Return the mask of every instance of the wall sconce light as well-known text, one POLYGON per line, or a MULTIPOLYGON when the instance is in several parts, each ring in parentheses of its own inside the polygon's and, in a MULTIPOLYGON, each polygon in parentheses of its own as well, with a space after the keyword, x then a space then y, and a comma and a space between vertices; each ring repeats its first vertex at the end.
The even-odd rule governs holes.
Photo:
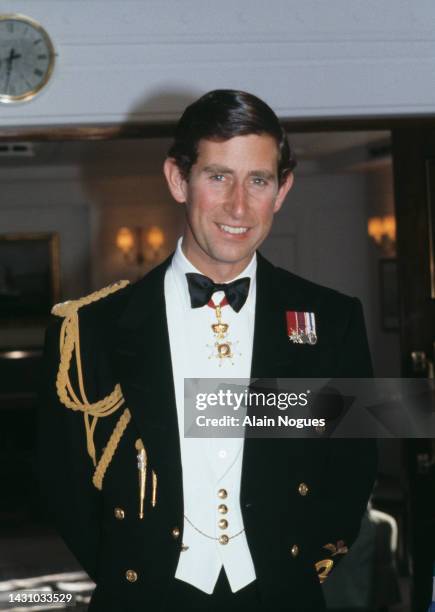
POLYGON ((146 241, 150 246, 156 254, 157 254, 160 249, 164 243, 164 236, 163 232, 160 227, 156 226, 152 226, 146 234, 146 241))
POLYGON ((116 245, 123 253, 127 258, 134 248, 134 243, 135 241, 133 232, 129 228, 125 227, 121 227, 117 232, 116 241, 116 245))
POLYGON ((146 230, 142 227, 137 227, 133 228, 123 227, 119 228, 116 237, 116 245, 123 254, 126 261, 140 265, 144 263, 151 263, 157 260, 159 256, 161 248, 165 241, 165 237, 161 228, 157 226, 153 226, 146 230))
POLYGON ((394 256, 396 249, 396 220, 394 215, 387 215, 382 217, 371 217, 368 221, 368 234, 372 239, 383 251, 387 255, 394 256))

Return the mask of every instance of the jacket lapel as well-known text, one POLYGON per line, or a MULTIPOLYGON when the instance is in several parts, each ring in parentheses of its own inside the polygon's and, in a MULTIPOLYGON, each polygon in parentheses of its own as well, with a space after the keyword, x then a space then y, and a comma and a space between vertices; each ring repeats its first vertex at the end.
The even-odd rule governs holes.
POLYGON ((252 364, 251 369, 251 378, 272 378, 277 376, 276 366, 285 356, 288 342, 285 332, 285 312, 282 304, 280 287, 277 285, 275 267, 257 253, 257 287, 252 364))
POLYGON ((306 353, 307 346, 301 349, 301 345, 290 342, 287 332, 286 311, 316 311, 315 307, 301 291, 296 277, 282 273, 258 253, 256 313, 255 318, 253 352, 251 378, 282 378, 312 376, 309 367, 314 362, 312 358, 318 350, 318 346, 310 346, 306 353))
POLYGON ((182 502, 182 480, 178 425, 164 294, 164 276, 171 257, 133 286, 129 302, 118 322, 116 333, 115 368, 126 403, 139 430, 149 457, 150 465, 157 471, 159 486, 159 495, 167 496, 172 504, 182 502))
MULTIPOLYGON (((257 252, 257 287, 251 379, 255 385, 261 387, 264 379, 264 387, 274 387, 277 376, 289 376, 293 365, 297 358, 297 351, 293 351, 287 336, 286 321, 286 310, 298 309, 297 305, 300 300, 296 288, 289 288, 287 282, 285 289, 280 285, 280 279, 275 267, 257 252), (291 301, 287 300, 290 289, 291 301), (285 370, 281 369, 284 362, 285 370)), ((285 445, 278 440, 247 437, 244 445, 242 471, 241 494, 242 508, 252 500, 260 497, 269 488, 268 481, 273 473, 277 477, 279 469, 287 465, 286 460, 279 455, 285 451, 285 445)))

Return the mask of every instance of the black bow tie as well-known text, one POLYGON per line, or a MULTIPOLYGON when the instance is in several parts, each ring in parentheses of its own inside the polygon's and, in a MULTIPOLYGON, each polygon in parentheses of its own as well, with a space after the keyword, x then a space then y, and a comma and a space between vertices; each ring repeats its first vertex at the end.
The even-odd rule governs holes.
POLYGON ((215 283, 209 278, 203 275, 196 273, 186 273, 188 284, 192 308, 198 308, 208 304, 213 294, 218 291, 223 291, 228 302, 235 312, 239 312, 245 303, 248 296, 250 283, 250 278, 246 277, 238 279, 230 283, 215 283))

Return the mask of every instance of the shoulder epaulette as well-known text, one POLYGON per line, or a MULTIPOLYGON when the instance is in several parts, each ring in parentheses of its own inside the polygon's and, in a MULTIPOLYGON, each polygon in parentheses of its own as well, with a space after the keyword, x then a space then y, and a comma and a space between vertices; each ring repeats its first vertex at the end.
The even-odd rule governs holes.
MULTIPOLYGON (((128 285, 129 281, 123 280, 76 300, 69 301, 55 305, 52 309, 52 314, 64 318, 60 332, 59 344, 60 354, 59 367, 56 380, 56 389, 60 402, 69 409, 83 412, 86 433, 87 449, 95 467, 97 463, 94 439, 94 433, 98 418, 109 416, 118 410, 125 403, 119 383, 111 393, 97 402, 89 402, 86 395, 81 360, 79 319, 78 312, 81 307, 92 303, 104 298, 128 285), (75 359, 78 389, 74 390, 69 375, 70 366, 73 355, 75 359)), ((130 416, 129 411, 126 407, 121 418, 128 423, 130 416)))
POLYGON ((116 292, 130 284, 128 280, 120 280, 90 294, 76 300, 70 300, 57 304, 52 307, 51 313, 56 316, 63 317, 67 317, 70 313, 75 312, 81 307, 100 300, 111 294, 116 292))

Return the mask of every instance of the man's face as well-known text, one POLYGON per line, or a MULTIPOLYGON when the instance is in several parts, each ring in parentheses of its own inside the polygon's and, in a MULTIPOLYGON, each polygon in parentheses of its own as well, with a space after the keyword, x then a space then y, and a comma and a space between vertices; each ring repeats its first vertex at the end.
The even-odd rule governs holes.
POLYGON ((171 191, 177 201, 186 203, 187 225, 183 239, 183 251, 190 261, 202 271, 218 280, 225 276, 235 276, 248 264, 254 252, 267 236, 270 230, 274 213, 279 210, 292 182, 291 175, 280 188, 277 175, 278 161, 278 149, 275 140, 269 135, 238 136, 222 142, 203 140, 199 141, 197 162, 192 166, 188 181, 182 179, 173 160, 166 160, 165 171, 171 191), (173 174, 172 182, 168 174, 171 170, 173 174))

